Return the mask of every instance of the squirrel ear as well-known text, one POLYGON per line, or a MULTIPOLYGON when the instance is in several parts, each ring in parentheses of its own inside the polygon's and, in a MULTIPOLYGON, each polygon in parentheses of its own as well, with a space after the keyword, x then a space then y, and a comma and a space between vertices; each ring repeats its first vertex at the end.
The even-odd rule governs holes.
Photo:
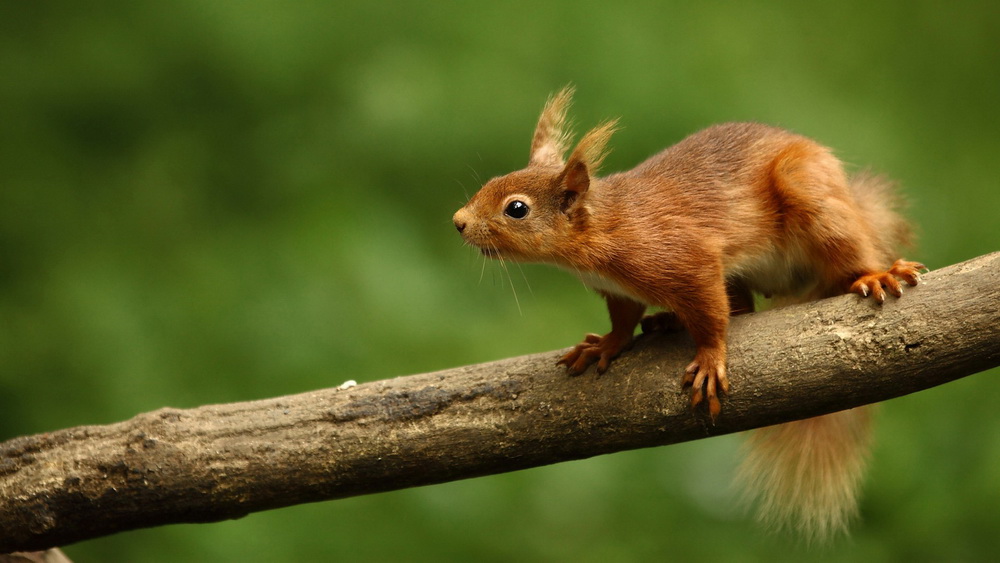
POLYGON ((590 175, 586 165, 583 161, 576 160, 569 163, 563 171, 561 175, 561 184, 563 188, 560 210, 566 214, 574 205, 587 191, 590 185, 590 175))
POLYGON ((529 166, 563 166, 563 156, 567 150, 570 135, 566 128, 566 116, 574 91, 573 86, 566 86, 556 94, 549 97, 540 116, 532 139, 529 166))
POLYGON ((617 129, 617 120, 611 120, 604 123, 586 133, 571 154, 560 176, 560 180, 565 189, 564 199, 562 207, 564 212, 582 195, 589 189, 591 179, 608 153, 607 144, 611 136, 617 129))
POLYGON ((588 190, 590 183, 590 175, 586 164, 580 161, 571 161, 564 170, 563 175, 563 185, 567 191, 573 192, 577 195, 581 195, 588 190))

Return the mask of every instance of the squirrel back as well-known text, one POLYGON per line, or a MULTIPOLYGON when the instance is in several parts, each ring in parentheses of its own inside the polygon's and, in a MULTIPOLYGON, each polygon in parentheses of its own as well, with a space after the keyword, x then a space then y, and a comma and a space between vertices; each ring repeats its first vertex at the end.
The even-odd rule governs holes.
POLYGON ((757 123, 728 123, 707 128, 656 154, 630 170, 601 177, 595 176, 616 123, 608 122, 586 134, 565 163, 558 156, 561 149, 545 145, 527 168, 490 180, 455 216, 456 224, 464 225, 463 236, 489 256, 550 263, 577 273, 591 288, 599 277, 646 304, 661 305, 664 297, 656 293, 659 279, 700 268, 704 258, 718 257, 725 276, 742 279, 751 290, 778 296, 805 293, 811 298, 843 293, 859 275, 878 270, 908 238, 906 223, 891 209, 892 189, 883 179, 863 173, 849 182, 838 159, 826 148, 809 139, 781 129, 757 123), (530 216, 513 218, 508 205, 530 209, 530 216), (658 277, 650 284, 632 278, 638 270, 658 277), (861 238, 866 244, 852 245, 830 237, 829 233, 841 239, 861 238), (831 204, 840 208, 837 213, 822 213, 831 204))

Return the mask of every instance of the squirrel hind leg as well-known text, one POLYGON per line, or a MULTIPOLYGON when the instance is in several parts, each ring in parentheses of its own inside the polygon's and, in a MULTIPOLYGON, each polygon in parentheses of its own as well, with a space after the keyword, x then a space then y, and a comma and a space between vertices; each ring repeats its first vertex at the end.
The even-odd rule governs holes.
POLYGON ((912 286, 916 286, 920 280, 920 272, 928 269, 923 264, 899 259, 887 271, 869 273, 859 276, 850 286, 848 291, 866 297, 870 296, 878 303, 883 303, 887 292, 898 298, 902 296, 902 286, 899 281, 900 279, 912 286))

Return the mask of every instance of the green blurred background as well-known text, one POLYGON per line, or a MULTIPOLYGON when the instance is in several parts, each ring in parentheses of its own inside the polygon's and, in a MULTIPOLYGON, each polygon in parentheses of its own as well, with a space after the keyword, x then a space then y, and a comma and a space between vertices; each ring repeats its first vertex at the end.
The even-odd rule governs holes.
MULTIPOLYGON (((170 2, 0 3, 0 439, 77 425, 115 422, 162 406, 185 407, 268 397, 565 347, 608 324, 602 302, 565 273, 534 265, 506 274, 471 251, 455 233, 449 217, 485 179, 524 166, 534 121, 547 94, 572 81, 579 88, 574 115, 581 128, 618 115, 623 123, 605 170, 623 169, 703 126, 727 120, 761 120, 818 138, 854 167, 870 166, 901 181, 922 238, 914 257, 935 268, 1000 249, 1000 4, 899 2, 771 3, 573 2, 421 3, 174 0, 170 2)), ((68 546, 65 551, 76 561, 299 560, 402 561, 639 561, 662 560, 982 561, 1000 554, 1000 389, 983 374, 882 405, 862 519, 850 539, 811 554, 786 537, 763 534, 736 506, 728 478, 737 460, 738 436, 613 455, 499 476, 254 514, 237 521, 142 530, 68 546)))

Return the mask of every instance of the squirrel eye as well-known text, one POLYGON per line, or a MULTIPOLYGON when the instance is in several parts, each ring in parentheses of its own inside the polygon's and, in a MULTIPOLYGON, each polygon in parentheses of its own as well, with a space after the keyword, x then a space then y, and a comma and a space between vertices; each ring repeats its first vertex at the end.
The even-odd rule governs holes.
POLYGON ((529 209, 528 205, 519 200, 513 200, 507 204, 504 213, 509 217, 516 219, 522 219, 528 215, 529 209))

